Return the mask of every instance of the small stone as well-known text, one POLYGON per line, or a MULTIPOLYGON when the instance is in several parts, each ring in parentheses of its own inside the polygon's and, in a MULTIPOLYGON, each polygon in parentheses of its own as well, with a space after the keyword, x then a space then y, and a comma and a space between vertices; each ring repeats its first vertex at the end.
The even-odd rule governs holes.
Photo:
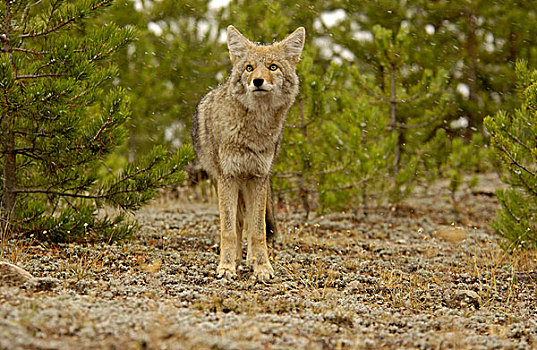
POLYGON ((55 278, 49 277, 41 277, 39 278, 34 278, 26 282, 24 285, 25 288, 34 292, 49 291, 54 289, 60 286, 61 282, 61 281, 55 278))
POLYGON ((363 288, 360 282, 355 280, 350 282, 349 282, 345 288, 345 292, 348 293, 354 293, 359 291, 363 289, 363 288))
POLYGON ((478 310, 482 304, 481 298, 475 291, 467 290, 457 290, 449 296, 449 294, 445 299, 447 305, 451 308, 462 308, 473 307, 478 310))
POLYGON ((23 269, 13 264, 5 262, 0 262, 0 286, 7 286, 12 287, 17 286, 21 286, 29 280, 33 280, 33 276, 30 273, 23 269))
POLYGON ((467 238, 468 234, 463 227, 443 225, 438 227, 435 233, 437 237, 451 243, 457 243, 462 241, 467 238))

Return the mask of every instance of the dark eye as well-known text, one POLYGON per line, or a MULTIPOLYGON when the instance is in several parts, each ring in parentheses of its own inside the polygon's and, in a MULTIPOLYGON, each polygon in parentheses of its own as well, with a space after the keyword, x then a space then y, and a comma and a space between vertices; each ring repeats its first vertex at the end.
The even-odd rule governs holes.
POLYGON ((279 67, 275 64, 271 64, 269 67, 269 70, 274 71, 276 71, 278 68, 279 67))
POLYGON ((251 65, 247 65, 245 69, 246 69, 247 72, 252 72, 254 69, 255 68, 251 65))

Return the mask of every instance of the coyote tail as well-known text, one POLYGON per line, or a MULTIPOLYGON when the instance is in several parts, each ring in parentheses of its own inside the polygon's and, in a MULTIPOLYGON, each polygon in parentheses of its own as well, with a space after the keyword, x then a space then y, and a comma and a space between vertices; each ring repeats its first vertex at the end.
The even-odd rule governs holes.
POLYGON ((266 234, 267 242, 272 242, 276 238, 277 234, 277 224, 274 215, 274 206, 272 197, 272 190, 271 185, 267 195, 266 208, 266 214, 265 218, 266 226, 266 234))

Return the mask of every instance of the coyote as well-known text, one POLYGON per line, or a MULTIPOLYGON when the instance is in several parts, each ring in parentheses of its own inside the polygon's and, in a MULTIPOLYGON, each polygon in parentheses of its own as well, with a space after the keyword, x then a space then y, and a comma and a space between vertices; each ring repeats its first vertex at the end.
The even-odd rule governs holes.
POLYGON ((202 98, 193 116, 191 134, 194 147, 199 163, 215 183, 217 191, 221 226, 220 261, 217 270, 218 277, 231 278, 236 277, 236 266, 242 261, 242 228, 247 232, 247 263, 253 266, 253 277, 260 281, 267 281, 274 276, 267 249, 267 239, 276 233, 271 196, 270 181, 271 171, 280 145, 285 118, 299 91, 299 80, 295 71, 304 45, 305 29, 300 27, 282 41, 271 45, 258 45, 248 40, 231 24, 227 29, 227 43, 233 67, 231 73, 223 83, 202 98))

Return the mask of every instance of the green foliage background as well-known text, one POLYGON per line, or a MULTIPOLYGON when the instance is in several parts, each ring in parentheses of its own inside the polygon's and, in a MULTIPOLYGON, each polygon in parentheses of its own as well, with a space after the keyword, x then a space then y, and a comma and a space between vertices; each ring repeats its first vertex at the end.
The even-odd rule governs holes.
POLYGON ((295 199, 307 210, 358 208, 379 202, 396 204, 408 195, 416 184, 429 182, 440 176, 450 178, 452 191, 457 190, 464 173, 487 170, 488 135, 483 126, 483 117, 502 109, 511 112, 518 104, 514 66, 517 59, 525 59, 530 67, 537 66, 537 29, 526 24, 536 20, 536 8, 525 1, 363 1, 359 3, 343 1, 230 1, 217 8, 212 1, 135 1, 121 0, 109 13, 109 20, 138 27, 138 39, 119 56, 119 84, 129 91, 133 107, 128 150, 131 158, 144 153, 153 142, 176 146, 188 142, 189 119, 198 101, 206 92, 224 79, 230 67, 225 40, 225 28, 231 23, 254 41, 269 43, 283 38, 299 26, 305 26, 307 33, 307 44, 298 70, 301 80, 301 93, 288 117, 281 154, 275 168, 274 186, 276 195, 282 200, 295 199), (392 106, 397 110, 393 119, 392 106))
MULTIPOLYGON (((378 203, 397 205, 418 184, 426 184, 439 177, 449 178, 451 192, 456 191, 465 175, 490 169, 489 134, 482 123, 485 116, 494 115, 493 119, 502 120, 503 116, 520 114, 519 75, 515 75, 515 62, 523 59, 531 70, 537 67, 537 26, 537 9, 531 1, 509 0, 427 1, 423 0, 345 1, 296 0, 247 2, 243 0, 219 1, 199 0, 117 0, 103 12, 85 19, 86 26, 73 27, 69 35, 83 43, 89 36, 96 39, 89 46, 106 41, 106 28, 136 28, 136 36, 106 62, 113 63, 103 68, 109 82, 130 105, 121 132, 124 141, 103 162, 98 178, 118 174, 131 162, 150 155, 155 144, 174 150, 189 142, 190 118, 199 100, 212 88, 224 80, 231 67, 225 43, 225 29, 231 23, 253 41, 268 43, 282 39, 300 25, 306 28, 307 43, 298 71, 301 81, 301 92, 287 119, 281 154, 275 167, 273 182, 276 198, 301 204, 307 213, 312 210, 345 209, 359 210, 378 203), (89 35, 91 28, 102 31, 101 37, 89 35)), ((85 113, 95 115, 97 107, 89 107, 85 113)), ((98 97, 100 104, 114 97, 98 97)))

